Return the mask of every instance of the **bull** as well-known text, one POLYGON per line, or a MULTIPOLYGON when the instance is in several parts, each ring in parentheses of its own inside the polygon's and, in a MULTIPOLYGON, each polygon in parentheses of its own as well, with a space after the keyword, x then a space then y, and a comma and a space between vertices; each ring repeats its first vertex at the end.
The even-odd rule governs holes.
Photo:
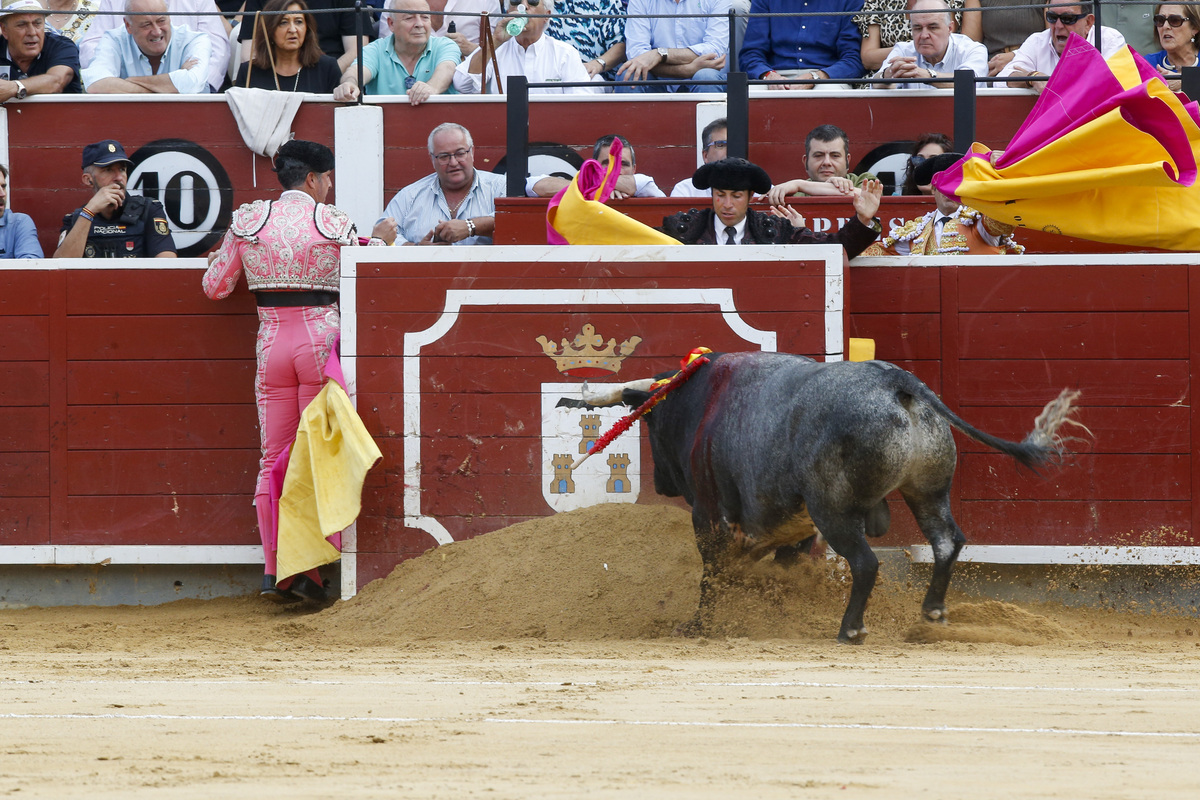
MULTIPOLYGON (((817 362, 801 356, 763 352, 718 354, 646 415, 657 493, 682 498, 691 506, 695 536, 704 567, 699 607, 683 633, 702 634, 714 577, 735 558, 759 559, 774 551, 778 560, 792 559, 817 531, 848 563, 853 585, 837 638, 844 643, 861 643, 867 632, 862 618, 878 572, 878 561, 867 540, 886 533, 890 520, 886 496, 898 490, 932 548, 935 567, 921 608, 925 620, 947 622, 945 598, 954 565, 966 539, 951 513, 950 494, 957 458, 951 427, 1033 469, 1062 460, 1066 440, 1057 432, 1064 422, 1074 423, 1072 404, 1079 393, 1066 389, 1043 409, 1023 442, 1011 442, 980 431, 956 415, 916 376, 887 362, 817 362)), ((640 405, 651 396, 652 379, 584 390, 583 403, 591 406, 640 405)))

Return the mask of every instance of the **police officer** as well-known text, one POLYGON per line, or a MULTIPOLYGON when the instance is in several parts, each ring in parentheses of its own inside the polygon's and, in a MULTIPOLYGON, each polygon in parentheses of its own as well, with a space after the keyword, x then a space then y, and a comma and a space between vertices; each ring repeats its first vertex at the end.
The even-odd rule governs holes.
POLYGON ((95 192, 85 206, 64 217, 58 247, 54 254, 55 258, 176 257, 175 246, 163 207, 158 202, 142 196, 127 194, 128 169, 133 165, 120 143, 114 140, 107 140, 85 146, 82 159, 83 183, 95 192))

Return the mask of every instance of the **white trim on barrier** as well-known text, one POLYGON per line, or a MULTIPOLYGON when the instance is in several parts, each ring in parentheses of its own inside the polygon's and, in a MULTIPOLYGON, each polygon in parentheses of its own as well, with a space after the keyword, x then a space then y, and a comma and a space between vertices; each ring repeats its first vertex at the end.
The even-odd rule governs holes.
POLYGON ((0 546, 0 565, 162 565, 238 564, 263 565, 262 545, 40 545, 18 546, 0 546))
MULTIPOLYGON (((965 545, 958 559, 958 563, 979 563, 1021 565, 1119 565, 1142 566, 1181 566, 1200 565, 1200 546, 1186 547, 1153 547, 1106 545, 1079 546, 993 545, 965 545)), ((915 545, 907 548, 914 563, 933 563, 932 547, 928 545, 915 545)))

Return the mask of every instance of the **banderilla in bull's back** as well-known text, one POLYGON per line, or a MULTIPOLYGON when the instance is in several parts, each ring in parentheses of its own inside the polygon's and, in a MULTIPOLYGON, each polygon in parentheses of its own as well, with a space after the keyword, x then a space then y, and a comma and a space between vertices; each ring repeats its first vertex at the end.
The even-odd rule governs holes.
MULTIPOLYGON (((861 644, 867 631, 862 618, 879 569, 868 539, 885 534, 891 521, 886 495, 898 490, 932 548, 935 567, 921 609, 926 620, 947 623, 945 600, 953 566, 966 539, 951 513, 950 494, 957 458, 951 427, 1033 470, 1060 464, 1072 439, 1059 433, 1067 423, 1088 430, 1073 418, 1080 392, 1066 389, 1044 407, 1024 441, 1014 443, 983 432, 957 416, 916 376, 888 362, 820 362, 790 354, 750 352, 714 354, 645 415, 654 465, 655 490, 665 496, 682 497, 692 506, 695 535, 704 566, 698 612, 679 632, 700 636, 711 616, 713 579, 734 559, 759 559, 772 552, 777 562, 791 563, 809 549, 817 532, 847 561, 853 582, 837 639, 861 644)), ((651 396, 653 379, 586 389, 582 399, 564 398, 560 405, 641 407, 651 396)))

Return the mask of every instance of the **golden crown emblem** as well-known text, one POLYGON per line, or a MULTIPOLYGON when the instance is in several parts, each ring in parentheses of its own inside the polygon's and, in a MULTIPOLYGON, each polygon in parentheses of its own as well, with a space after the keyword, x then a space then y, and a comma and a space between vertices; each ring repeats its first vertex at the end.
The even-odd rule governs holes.
POLYGON ((553 343, 545 336, 539 336, 536 340, 542 347, 544 353, 554 359, 560 372, 575 377, 587 378, 603 376, 618 373, 623 359, 632 354, 642 339, 637 336, 632 336, 618 347, 614 338, 604 345, 603 337, 597 334, 593 325, 584 323, 580 332, 570 344, 566 338, 561 340, 561 347, 553 343))

